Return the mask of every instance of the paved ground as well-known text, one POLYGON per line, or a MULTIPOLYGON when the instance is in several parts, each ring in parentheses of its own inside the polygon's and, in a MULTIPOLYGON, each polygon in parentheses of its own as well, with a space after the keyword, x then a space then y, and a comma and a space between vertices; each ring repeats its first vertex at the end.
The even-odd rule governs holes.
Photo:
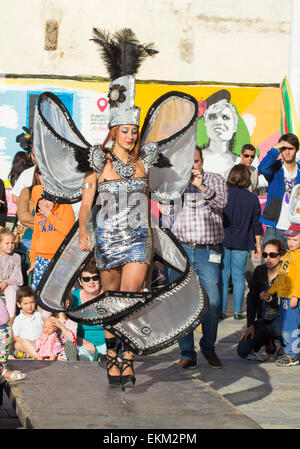
POLYGON ((241 412, 197 376, 183 370, 174 363, 175 351, 173 350, 147 357, 139 357, 136 364, 137 386, 133 389, 127 389, 123 393, 120 388, 116 389, 108 388, 105 369, 97 366, 96 362, 67 363, 39 361, 11 361, 12 368, 19 366, 24 372, 28 372, 27 378, 17 384, 6 385, 6 390, 16 402, 16 410, 23 427, 37 429, 175 429, 208 429, 223 428, 256 429, 261 427, 241 412))
POLYGON ((277 367, 274 362, 257 362, 240 359, 236 353, 237 344, 244 324, 230 317, 220 323, 217 347, 217 353, 221 356, 224 366, 222 370, 213 370, 199 357, 200 361, 198 375, 202 381, 207 383, 216 391, 221 394, 241 411, 254 420, 265 429, 300 429, 300 413, 299 409, 300 393, 300 366, 284 367, 277 367))

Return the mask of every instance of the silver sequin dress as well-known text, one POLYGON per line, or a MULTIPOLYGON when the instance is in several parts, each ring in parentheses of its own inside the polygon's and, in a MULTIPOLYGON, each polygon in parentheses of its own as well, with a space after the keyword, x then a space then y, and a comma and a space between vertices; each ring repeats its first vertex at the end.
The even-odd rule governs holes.
POLYGON ((139 178, 134 178, 130 180, 120 179, 105 181, 98 184, 98 191, 97 204, 101 207, 97 217, 95 256, 97 265, 99 269, 110 269, 131 262, 136 262, 150 264, 152 256, 152 236, 149 224, 148 213, 147 178, 143 177, 139 178))

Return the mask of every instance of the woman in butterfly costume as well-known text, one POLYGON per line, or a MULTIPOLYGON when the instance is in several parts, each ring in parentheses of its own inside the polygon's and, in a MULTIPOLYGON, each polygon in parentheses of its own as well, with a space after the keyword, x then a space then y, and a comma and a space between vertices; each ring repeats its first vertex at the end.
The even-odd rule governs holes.
MULTIPOLYGON (((170 233, 151 232, 148 195, 149 185, 159 200, 177 198, 189 181, 195 146, 196 133, 197 103, 193 97, 177 92, 168 93, 159 99, 159 104, 154 103, 146 119, 141 137, 139 133, 140 109, 135 106, 135 75, 143 59, 156 53, 152 44, 140 45, 131 29, 123 29, 112 36, 98 29, 94 29, 94 41, 98 44, 112 81, 110 85, 108 99, 110 107, 109 132, 102 145, 91 146, 79 132, 63 105, 53 94, 45 93, 39 97, 35 118, 35 144, 38 162, 44 181, 44 196, 55 201, 76 203, 82 197, 79 215, 79 226, 77 230, 81 262, 73 269, 76 273, 85 265, 87 258, 81 255, 87 252, 90 256, 94 245, 97 265, 101 271, 101 280, 104 293, 98 299, 67 312, 71 319, 92 324, 99 323, 104 325, 107 350, 107 377, 110 385, 134 386, 133 351, 139 353, 152 352, 170 344, 178 337, 197 325, 206 310, 207 304, 205 293, 193 275, 193 271, 178 244, 168 237, 170 233), (176 287, 179 296, 185 293, 179 288, 188 288, 196 297, 188 317, 176 317, 179 325, 169 327, 169 335, 163 336, 159 324, 158 314, 170 312, 161 310, 153 313, 152 308, 162 307, 162 295, 141 293, 148 270, 156 250, 152 237, 162 252, 170 253, 168 263, 183 274, 177 283, 163 291, 166 299, 175 294, 172 290, 176 287), (66 153, 62 167, 53 158, 57 153, 57 143, 73 151, 66 153), (116 335, 121 339, 123 348, 122 366, 117 362, 116 335), (148 338, 137 351, 139 335, 143 339, 148 338), (80 194, 78 190, 79 174, 83 175, 80 194), (181 157, 176 145, 185 152, 181 157), (180 171, 174 169, 174 165, 180 165, 180 171), (74 161, 77 174, 74 178, 74 161), (139 312, 146 306, 147 312, 139 312), (153 303, 154 298, 161 300, 153 303)), ((47 299, 47 288, 54 291, 51 271, 66 273, 64 264, 76 259, 74 243, 75 230, 72 231, 52 261, 37 290, 38 299, 43 307, 58 310, 57 305, 47 299)), ((63 297, 74 279, 75 273, 68 282, 63 297)), ((65 285, 65 280, 56 277, 57 284, 65 285)))
MULTIPOLYGON (((111 47, 119 45, 99 30, 94 30, 95 40, 100 46, 103 56, 107 56, 109 72, 114 79, 110 87, 109 96, 110 111, 109 132, 100 151, 95 148, 97 161, 94 165, 94 171, 85 176, 83 184, 82 202, 79 215, 79 246, 82 251, 91 251, 92 240, 86 226, 91 211, 96 189, 99 191, 98 204, 102 205, 98 218, 95 253, 97 265, 101 270, 101 281, 103 290, 126 291, 138 292, 142 289, 146 276, 148 267, 152 259, 152 240, 150 224, 148 223, 147 178, 148 168, 158 160, 159 150, 157 144, 150 143, 143 147, 143 155, 139 155, 139 121, 140 109, 134 105, 134 76, 129 74, 133 64, 137 67, 145 56, 157 53, 151 45, 143 46, 130 41, 128 36, 120 37, 117 41, 126 39, 131 48, 131 55, 127 48, 128 59, 124 74, 123 67, 116 73, 116 61, 111 61, 111 47), (142 201, 136 212, 139 217, 130 217, 138 206, 130 199, 137 195, 142 201), (122 201, 129 204, 122 208, 122 201)), ((105 339, 107 350, 107 373, 110 384, 122 384, 122 386, 132 386, 135 382, 133 371, 133 355, 125 345, 122 361, 121 376, 119 370, 116 347, 116 337, 105 329, 105 339)), ((80 167, 80 171, 84 167, 84 162, 80 167)), ((90 157, 93 161, 93 152, 90 157)))

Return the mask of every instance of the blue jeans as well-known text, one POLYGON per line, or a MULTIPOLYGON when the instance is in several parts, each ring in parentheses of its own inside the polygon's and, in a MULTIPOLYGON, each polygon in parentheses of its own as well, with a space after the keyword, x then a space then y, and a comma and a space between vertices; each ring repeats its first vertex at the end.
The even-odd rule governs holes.
POLYGON ((32 240, 30 239, 22 239, 19 245, 19 249, 25 252, 30 252, 31 246, 31 244, 32 240))
POLYGON ((250 251, 230 249, 223 246, 223 254, 221 266, 221 287, 222 309, 223 313, 227 310, 228 292, 228 286, 230 274, 231 274, 233 286, 233 298, 234 312, 238 313, 242 311, 242 306, 244 298, 245 288, 245 273, 247 258, 250 251))
MULTIPOLYGON (((220 263, 209 262, 209 255, 216 252, 216 251, 204 249, 196 249, 188 247, 182 243, 182 245, 188 256, 190 262, 199 278, 209 297, 209 309, 202 323, 202 329, 203 335, 200 341, 200 345, 201 351, 205 354, 213 353, 215 350, 215 343, 217 338, 218 320, 218 316, 220 301, 220 291, 219 287, 220 277, 220 263)), ((196 361, 197 355, 194 349, 194 335, 192 332, 178 342, 181 350, 181 357, 196 361)), ((174 281, 179 275, 177 272, 167 267, 166 268, 165 273, 168 282, 174 281)))
POLYGON ((300 301, 298 301, 297 307, 293 308, 290 307, 290 298, 284 298, 280 297, 280 320, 282 332, 283 341, 285 345, 284 352, 289 355, 294 356, 298 356, 299 352, 299 339, 300 317, 300 301))
MULTIPOLYGON (((281 240, 284 244, 285 248, 288 250, 287 240, 287 236, 281 234, 286 231, 284 230, 275 228, 268 226, 267 225, 266 230, 262 241, 262 245, 263 245, 268 241, 272 239, 277 239, 281 240)), ((261 259, 264 261, 261 263, 265 263, 264 259, 261 259)))

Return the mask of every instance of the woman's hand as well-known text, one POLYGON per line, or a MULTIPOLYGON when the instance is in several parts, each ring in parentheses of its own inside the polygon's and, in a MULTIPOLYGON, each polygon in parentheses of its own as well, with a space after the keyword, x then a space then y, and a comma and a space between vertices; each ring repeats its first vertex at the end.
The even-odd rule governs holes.
POLYGON ((61 328, 61 324, 59 320, 55 317, 54 316, 50 316, 49 319, 50 322, 55 326, 59 328, 61 328))
POLYGON ((271 297, 270 293, 267 291, 263 291, 259 294, 259 298, 264 301, 268 301, 266 302, 270 301, 271 297))
POLYGON ((250 325, 242 334, 240 338, 240 341, 243 341, 247 339, 250 334, 252 340, 254 337, 255 332, 255 328, 254 325, 250 325))
POLYGON ((79 228, 79 247, 81 251, 91 251, 92 249, 92 240, 90 235, 86 228, 79 228))
MULTIPOLYGON (((47 203, 51 203, 50 202, 43 199, 39 201, 38 206, 38 212, 41 213, 46 219, 49 216, 53 207, 52 205, 52 207, 47 203)), ((52 204, 54 204, 53 202, 52 204)))

